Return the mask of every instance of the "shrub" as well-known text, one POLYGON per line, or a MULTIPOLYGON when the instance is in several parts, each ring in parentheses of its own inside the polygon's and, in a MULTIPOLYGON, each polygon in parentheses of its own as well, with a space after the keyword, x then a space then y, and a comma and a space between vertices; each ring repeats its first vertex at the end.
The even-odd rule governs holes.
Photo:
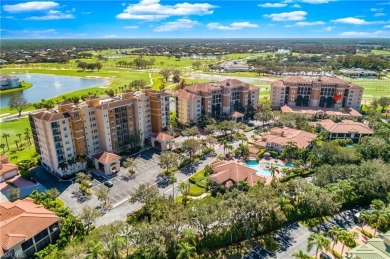
POLYGON ((263 155, 266 151, 265 149, 260 149, 260 150, 257 154, 258 157, 262 157, 263 155))
POLYGON ((288 169, 289 175, 286 176, 279 179, 281 180, 278 181, 282 182, 286 182, 294 178, 299 177, 303 177, 301 178, 307 177, 314 173, 314 171, 312 170, 306 170, 302 168, 291 168, 293 169, 288 169))
POLYGON ((373 235, 367 231, 363 229, 361 229, 360 232, 364 235, 369 238, 373 238, 373 235))
POLYGON ((31 180, 31 176, 29 171, 25 170, 22 170, 19 172, 22 177, 28 180, 31 180))
POLYGON ((206 178, 200 178, 202 179, 197 179, 196 181, 196 185, 202 188, 206 188, 208 183, 208 179, 206 178))
POLYGON ((190 196, 199 196, 203 194, 204 192, 205 194, 205 189, 200 187, 196 185, 192 185, 189 190, 189 192, 188 192, 190 196))
POLYGON ((17 188, 16 184, 15 184, 12 182, 8 180, 4 181, 7 182, 5 183, 15 188, 17 188))
POLYGON ((343 258, 337 251, 333 250, 332 249, 332 253, 335 258, 339 259, 343 259, 343 258))
POLYGON ((270 157, 274 158, 278 157, 278 152, 274 151, 268 151, 268 153, 272 156, 270 157))

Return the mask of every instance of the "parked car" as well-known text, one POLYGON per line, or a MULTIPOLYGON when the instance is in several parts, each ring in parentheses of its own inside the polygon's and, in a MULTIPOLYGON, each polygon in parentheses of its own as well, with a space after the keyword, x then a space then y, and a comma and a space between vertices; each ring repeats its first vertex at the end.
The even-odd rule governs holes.
POLYGON ((105 181, 104 184, 105 186, 109 187, 109 188, 113 186, 113 183, 110 181, 105 181))

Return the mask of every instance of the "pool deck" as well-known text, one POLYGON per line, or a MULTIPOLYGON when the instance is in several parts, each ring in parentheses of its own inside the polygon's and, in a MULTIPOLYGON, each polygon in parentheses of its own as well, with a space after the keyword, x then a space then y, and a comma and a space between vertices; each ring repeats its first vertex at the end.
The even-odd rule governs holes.
MULTIPOLYGON (((263 158, 258 161, 258 163, 263 165, 266 164, 272 165, 278 167, 280 171, 275 173, 275 177, 278 179, 284 176, 281 169, 285 168, 287 167, 282 167, 275 164, 284 165, 285 163, 283 160, 279 159, 267 159, 263 158)), ((265 179, 265 185, 266 185, 270 184, 272 180, 272 176, 268 176, 262 175, 265 179)), ((247 162, 240 161, 239 163, 243 164, 245 167, 246 163, 247 162)))

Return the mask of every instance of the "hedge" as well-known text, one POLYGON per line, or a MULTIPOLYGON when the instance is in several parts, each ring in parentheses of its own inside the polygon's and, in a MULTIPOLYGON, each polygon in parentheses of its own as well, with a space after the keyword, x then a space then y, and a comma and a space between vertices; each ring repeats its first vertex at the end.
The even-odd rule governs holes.
POLYGON ((195 183, 198 187, 205 188, 207 187, 208 179, 204 177, 205 178, 201 178, 197 179, 195 183))
MULTIPOLYGON (((312 170, 305 170, 301 173, 293 174, 280 178, 279 182, 286 182, 294 178, 299 177, 305 178, 306 177, 314 173, 314 171, 312 170)), ((293 170, 295 169, 291 169, 289 170, 293 170)))
POLYGON ((262 155, 267 151, 264 149, 260 149, 260 150, 257 154, 258 157, 264 156, 262 155))
POLYGON ((343 258, 337 251, 333 250, 332 251, 333 256, 337 258, 338 259, 343 259, 343 258))
POLYGON ((369 238, 373 238, 373 235, 365 230, 363 229, 358 229, 362 234, 369 238))
POLYGON ((199 196, 205 193, 205 189, 200 187, 196 185, 192 185, 189 190, 189 192, 188 192, 190 196, 199 196))

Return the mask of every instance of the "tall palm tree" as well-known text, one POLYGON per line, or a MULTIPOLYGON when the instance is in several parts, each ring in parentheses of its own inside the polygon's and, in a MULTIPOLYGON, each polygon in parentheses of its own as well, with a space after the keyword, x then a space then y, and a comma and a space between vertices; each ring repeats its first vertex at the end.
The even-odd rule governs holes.
POLYGON ((103 253, 103 243, 100 241, 96 242, 92 241, 90 241, 89 246, 89 250, 86 258, 89 259, 93 259, 104 258, 102 257, 103 253))
POLYGON ((14 142, 17 148, 18 151, 19 149, 19 144, 18 146, 19 142, 18 140, 14 140, 14 142))
POLYGON ((196 248, 188 243, 187 242, 183 242, 178 244, 178 254, 176 258, 179 259, 186 259, 195 258, 197 257, 196 248))
POLYGON ((380 227, 385 223, 387 219, 386 215, 383 210, 379 210, 381 211, 374 211, 374 213, 370 216, 369 221, 370 219, 370 224, 375 228, 374 235, 375 238, 378 228, 379 227, 380 227))
POLYGON ((365 211, 361 211, 359 215, 359 220, 362 221, 363 225, 362 226, 362 230, 363 230, 365 225, 369 223, 370 219, 371 213, 366 210, 365 211))
POLYGON ((277 172, 278 174, 279 172, 279 168, 275 166, 274 167, 271 163, 270 169, 272 178, 274 178, 277 172))
POLYGON ((335 245, 340 239, 342 232, 343 231, 345 231, 345 229, 339 227, 334 225, 328 232, 327 235, 331 238, 332 238, 334 242, 333 243, 332 250, 333 250, 335 245))
POLYGON ((21 138, 22 134, 21 133, 17 133, 16 135, 19 139, 20 143, 22 141, 21 138))
POLYGON ((296 259, 311 259, 311 256, 305 253, 301 250, 299 250, 299 251, 292 254, 292 256, 296 259))
POLYGON ((7 148, 9 151, 8 137, 9 139, 10 135, 6 133, 3 133, 2 136, 2 138, 4 138, 6 142, 7 148))
POLYGON ((349 232, 346 230, 344 230, 341 234, 340 238, 339 240, 343 243, 342 252, 341 250, 341 255, 343 255, 343 252, 346 244, 353 244, 358 236, 358 234, 357 233, 353 231, 354 232, 349 232))
POLYGON ((307 251, 309 251, 314 247, 316 247, 316 259, 318 256, 318 252, 324 249, 325 248, 329 247, 330 243, 330 240, 321 232, 319 233, 313 233, 309 236, 308 240, 307 251))

